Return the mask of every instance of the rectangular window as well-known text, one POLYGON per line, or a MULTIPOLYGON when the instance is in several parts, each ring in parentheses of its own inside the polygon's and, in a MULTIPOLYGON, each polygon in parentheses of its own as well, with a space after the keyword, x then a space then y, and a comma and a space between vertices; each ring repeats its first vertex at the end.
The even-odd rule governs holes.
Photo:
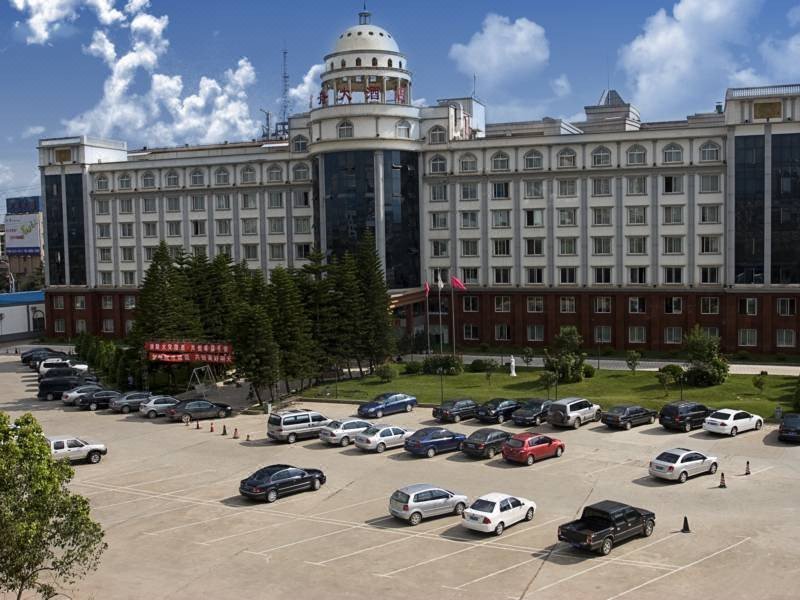
POLYGON ((283 192, 277 191, 272 191, 268 193, 268 198, 267 207, 270 209, 283 209, 283 192))
POLYGON ((491 210, 492 220, 492 228, 506 228, 510 227, 510 210, 491 210))
POLYGON ((643 206, 631 206, 627 208, 628 220, 628 225, 647 225, 646 212, 647 207, 643 206))
POLYGON ((449 245, 448 240, 432 240, 432 257, 437 258, 444 258, 450 256, 448 251, 449 245))
POLYGON ((628 255, 643 255, 647 254, 647 236, 631 236, 627 238, 628 242, 628 255))
POLYGON ((242 209, 247 210, 256 209, 257 207, 256 198, 255 194, 251 193, 244 193, 241 195, 242 205, 242 209))
POLYGON ((53 297, 53 305, 54 309, 59 310, 63 310, 64 308, 64 296, 57 296, 53 297))
POLYGON ((592 181, 592 196, 607 196, 611 195, 611 178, 594 178, 592 181))
POLYGON ((192 195, 191 198, 191 211, 205 211, 205 197, 201 195, 192 195))
POLYGON ((112 272, 108 271, 100 271, 99 274, 100 281, 100 285, 107 286, 112 286, 112 272))
POLYGON ((493 239, 493 256, 511 256, 511 240, 507 239, 493 239))
POLYGON ((534 199, 543 198, 543 181, 539 180, 525 180, 524 183, 524 197, 530 199, 534 199))
POLYGON ((306 208, 310 206, 310 201, 309 192, 304 190, 297 190, 293 192, 293 199, 294 207, 299 208, 306 208))
POLYGON ((157 209, 156 200, 155 198, 143 198, 143 213, 155 213, 157 209))
POLYGON ((447 184, 439 182, 431 184, 431 202, 445 202, 448 200, 447 191, 447 184))
POLYGON ((612 237, 592 237, 593 255, 610 255, 612 252, 612 237))
POLYGON ((628 339, 629 343, 646 343, 646 326, 630 326, 628 329, 628 339))
POLYGON ((56 333, 65 333, 65 319, 61 318, 59 318, 54 320, 54 329, 56 333))
POLYGON ((134 286, 136 283, 135 275, 135 271, 122 271, 122 284, 126 286, 134 286))
POLYGON ((435 212, 431 214, 431 229, 448 229, 448 213, 444 212, 435 212))
POLYGON ((629 270, 629 283, 636 285, 642 285, 647 284, 647 267, 630 267, 629 270))
POLYGON ((121 260, 124 262, 130 262, 134 261, 134 256, 135 248, 131 246, 121 247, 121 260))
POLYGON ((776 332, 776 346, 784 348, 791 348, 795 347, 795 330, 791 329, 778 329, 776 332))
POLYGON ((242 247, 244 260, 258 260, 258 244, 243 244, 242 247))
POLYGON ((112 249, 108 247, 99 247, 98 250, 98 262, 112 262, 112 249))
POLYGON ((753 316, 757 315, 757 298, 739 298, 739 314, 753 316))
POLYGON ((717 173, 712 175, 700 175, 700 193, 716 193, 720 192, 720 177, 717 173))
POLYGON ((594 331, 594 339, 595 343, 602 343, 606 344, 611 342, 611 327, 606 325, 600 326, 595 326, 594 331))
POLYGON ((559 269, 560 277, 560 284, 577 284, 577 267, 566 267, 559 269))
POLYGON ((532 342, 544 342, 544 325, 540 324, 532 324, 527 326, 527 341, 532 342))
POLYGON ((593 307, 594 313, 601 314, 607 314, 611 313, 611 297, 605 296, 602 296, 593 298, 593 307))
POLYGON ((109 310, 113 309, 113 297, 109 295, 103 295, 101 298, 101 305, 103 310, 109 310))
POLYGON ((231 201, 230 194, 216 194, 215 197, 215 208, 218 210, 231 210, 231 201))
POLYGON ((628 301, 629 313, 632 314, 646 314, 646 298, 642 297, 629 297, 628 301))
MULTIPOLYGON (((301 217, 294 217, 294 234, 311 234, 311 216, 303 216, 301 217)), ((245 226, 243 233, 246 234, 250 233, 245 226)), ((257 226, 255 226, 252 233, 257 233, 257 226)), ((253 219, 254 223, 257 220, 253 219)), ((244 226, 244 219, 243 224, 244 226)))
POLYGON ((719 328, 715 326, 703 326, 701 329, 707 337, 712 337, 719 338, 719 328))
POLYGON ((720 271, 719 267, 701 267, 700 271, 701 273, 701 279, 700 283, 705 284, 720 284, 720 271))
POLYGON ((594 284, 611 284, 612 271, 611 267, 593 267, 594 277, 594 284))
POLYGON ((232 248, 231 244, 217 244, 216 249, 217 255, 224 255, 230 257, 232 256, 232 248))
POLYGON ((167 233, 168 237, 177 237, 181 235, 181 221, 167 221, 167 233))
POLYGON ((700 250, 701 254, 719 254, 721 246, 721 240, 719 236, 701 236, 700 241, 700 250))
POLYGON ((577 209, 573 208, 562 208, 558 210, 559 226, 575 226, 577 223, 577 209))
POLYGON ((628 195, 647 195, 647 176, 643 175, 637 175, 627 177, 627 191, 628 195))
POLYGON ((796 311, 796 302, 794 298, 778 298, 777 303, 777 311, 779 316, 791 316, 795 315, 796 311))
POLYGON ((525 227, 544 227, 544 209, 529 209, 525 211, 525 227))
POLYGON ((110 214, 110 205, 109 200, 105 199, 101 199, 96 201, 96 215, 106 215, 110 214))
POLYGON ((144 249, 144 257, 145 261, 152 261, 156 248, 155 246, 145 246, 144 249))
POLYGON ((682 327, 666 327, 664 330, 664 344, 682 344, 682 327))
POLYGON ((284 234, 284 217, 271 217, 267 219, 268 223, 268 230, 270 234, 284 234))
POLYGON ((665 300, 665 306, 664 310, 665 314, 681 314, 682 312, 683 301, 682 297, 666 297, 665 300))
POLYGON ((573 256, 577 255, 577 238, 558 238, 559 248, 559 256, 573 256))
POLYGON ((478 296, 466 295, 462 299, 463 312, 479 312, 479 300, 478 296))
POLYGON ((307 259, 311 252, 311 244, 307 243, 299 243, 295 245, 295 258, 300 260, 307 259))
POLYGON ((227 236, 231 235, 231 219, 218 219, 215 221, 216 227, 216 234, 220 236, 227 236))
POLYGON ((577 192, 577 179, 559 179, 558 182, 558 193, 559 197, 572 197, 576 196, 577 192))
MULTIPOLYGON (((242 218, 241 221, 241 231, 242 235, 258 235, 258 222, 257 218, 242 218)), ((298 221, 296 217, 295 222, 298 221)))
POLYGON ((285 244, 269 244, 269 260, 284 260, 285 256, 285 244))
POLYGON ((663 192, 666 194, 677 194, 683 192, 683 175, 665 175, 664 180, 663 192))
POLYGON ((541 267, 532 267, 527 269, 527 283, 533 285, 538 285, 544 283, 544 275, 543 277, 544 269, 541 267))
POLYGON ((663 224, 670 225, 683 224, 683 206, 665 206, 663 209, 663 224))
POLYGON ((701 314, 707 315, 714 314, 719 314, 720 310, 720 299, 717 297, 701 297, 700 310, 701 314))
POLYGON ((507 267, 499 267, 493 269, 494 273, 494 283, 497 285, 510 285, 511 281, 510 272, 511 274, 511 269, 507 267))
POLYGON ((76 310, 85 310, 86 306, 85 296, 81 295, 73 296, 73 308, 76 310))
POLYGON ((441 267, 435 267, 431 269, 431 282, 437 282, 440 278, 443 283, 449 281, 449 268, 441 267))
POLYGON ((499 313, 506 313, 511 312, 511 300, 510 296, 495 296, 494 299, 495 307, 494 312, 499 313))
POLYGON ((544 313, 544 296, 527 296, 527 313, 544 313))
POLYGON ((612 225, 611 217, 612 211, 611 207, 598 207, 596 208, 592 208, 592 224, 595 226, 608 226, 612 225))
POLYGON ((466 239, 461 241, 461 256, 466 257, 478 257, 478 245, 479 241, 475 239, 466 239))
POLYGON ((510 341, 510 326, 507 324, 495 324, 495 341, 510 341))
POLYGON ((476 341, 479 340, 479 329, 477 325, 471 324, 463 324, 463 339, 466 340, 476 341))
POLYGON ((719 205, 700 205, 700 222, 703 224, 716 224, 721 222, 720 217, 721 211, 719 205))
POLYGON ((166 212, 180 212, 180 197, 168 197, 166 200, 166 212))
POLYGON ((738 345, 748 347, 757 346, 757 330, 750 328, 738 329, 738 345))
POLYGON ((102 324, 102 331, 105 333, 113 333, 114 331, 114 323, 113 319, 103 319, 102 324))
POLYGON ((468 212, 461 212, 461 229, 478 229, 478 212, 474 211, 470 211, 468 212))
POLYGON ((565 314, 571 314, 576 312, 576 301, 574 296, 559 296, 559 312, 565 314))
POLYGON ((664 267, 664 284, 679 284, 683 283, 682 275, 683 271, 683 267, 664 267))
POLYGON ((492 182, 492 199, 506 199, 510 198, 510 184, 507 182, 492 182))
POLYGON ((134 237, 134 223, 120 223, 120 238, 130 238, 134 237))
POLYGON ((121 198, 119 201, 119 210, 120 214, 133 214, 133 200, 130 198, 121 198))
POLYGON ((683 236, 664 236, 663 239, 664 254, 683 254, 683 236))
POLYGON ((460 187, 460 197, 461 201, 476 201, 479 199, 478 184, 473 182, 467 183, 462 183, 460 187))
POLYGON ((479 283, 478 278, 478 267, 462 267, 461 269, 462 279, 463 283, 476 285, 479 283))
POLYGON ((191 221, 191 226, 192 236, 206 236, 206 221, 198 220, 191 221))
POLYGON ((531 239, 525 239, 526 249, 526 256, 544 256, 544 238, 533 238, 531 239))

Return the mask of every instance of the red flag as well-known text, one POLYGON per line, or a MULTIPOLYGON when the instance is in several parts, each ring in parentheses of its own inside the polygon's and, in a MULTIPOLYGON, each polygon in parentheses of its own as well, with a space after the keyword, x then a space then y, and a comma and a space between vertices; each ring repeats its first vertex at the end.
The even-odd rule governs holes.
POLYGON ((463 282, 458 278, 454 276, 450 276, 450 281, 451 285, 454 289, 466 291, 467 289, 463 282))
POLYGON ((428 282, 426 280, 424 284, 425 297, 428 298, 430 293, 430 286, 428 282))

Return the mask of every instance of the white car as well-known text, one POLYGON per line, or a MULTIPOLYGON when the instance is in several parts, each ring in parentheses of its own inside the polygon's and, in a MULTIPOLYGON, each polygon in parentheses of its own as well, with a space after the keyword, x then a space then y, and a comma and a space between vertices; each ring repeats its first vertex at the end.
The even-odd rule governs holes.
POLYGON ((66 360, 59 358, 52 358, 44 361, 40 364, 38 372, 42 377, 52 368, 61 367, 66 365, 80 372, 84 372, 88 371, 88 365, 71 360, 66 360))
POLYGON ((326 443, 345 447, 355 440, 356 435, 370 428, 372 423, 359 419, 345 419, 331 421, 319 431, 319 439, 326 443))
POLYGON ((499 537, 507 527, 524 520, 529 521, 533 519, 536 509, 536 503, 530 500, 501 493, 489 493, 478 498, 462 514, 462 525, 469 529, 486 533, 493 533, 499 537))
POLYGON ((759 416, 744 411, 731 409, 722 409, 714 412, 704 420, 703 429, 712 433, 734 436, 744 431, 751 430, 760 430, 763 425, 763 418, 759 416))
POLYGON ((712 474, 716 473, 718 466, 718 458, 685 448, 675 448, 660 453, 649 465, 649 474, 654 477, 684 483, 692 476, 705 473, 712 474))
POLYGON ((388 448, 392 448, 404 445, 406 439, 411 436, 415 432, 398 426, 394 426, 386 424, 376 424, 360 433, 355 436, 355 446, 362 450, 374 451, 380 453, 388 448))
POLYGON ((105 445, 94 441, 87 441, 84 439, 73 436, 53 436, 46 438, 50 444, 51 452, 54 458, 59 459, 65 458, 72 461, 84 460, 91 464, 96 464, 100 462, 102 456, 106 455, 108 451, 105 445))

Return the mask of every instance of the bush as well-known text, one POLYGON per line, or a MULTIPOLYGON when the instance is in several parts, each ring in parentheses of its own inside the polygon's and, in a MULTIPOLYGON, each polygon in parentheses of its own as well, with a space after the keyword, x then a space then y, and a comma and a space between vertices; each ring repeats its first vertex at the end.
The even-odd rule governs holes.
POLYGON ((611 356, 615 354, 615 352, 613 348, 607 347, 601 350, 601 355, 604 356, 611 356))
POLYGON ((425 358, 423 362, 422 371, 426 374, 438 374, 439 369, 443 370, 444 374, 449 375, 456 375, 463 372, 463 364, 459 358, 452 355, 441 354, 443 355, 433 355, 425 358))
POLYGON ((673 382, 678 383, 680 378, 684 375, 684 369, 680 365, 672 364, 668 364, 660 368, 659 371, 668 375, 673 382))
POLYGON ((478 373, 486 371, 486 361, 482 359, 477 359, 472 361, 472 363, 467 366, 469 372, 478 373))
POLYGON ((584 364, 583 367, 583 377, 586 378, 591 378, 595 376, 596 371, 595 367, 589 364, 584 364))
POLYGON ((759 375, 765 377, 768 376, 768 372, 765 370, 761 370, 759 375))
POLYGON ((405 363, 404 374, 409 375, 417 375, 422 372, 423 366, 421 362, 417 361, 410 361, 405 363))
POLYGON ((747 361, 751 360, 750 359, 750 353, 744 350, 741 350, 736 352, 733 356, 736 360, 747 361))
POLYGON ((396 375, 396 371, 394 367, 389 364, 385 363, 380 365, 375 369, 375 373, 378 377, 383 383, 387 383, 393 380, 396 375))
POLYGON ((774 358, 776 362, 786 362, 787 360, 787 356, 783 354, 779 354, 774 356, 774 358))

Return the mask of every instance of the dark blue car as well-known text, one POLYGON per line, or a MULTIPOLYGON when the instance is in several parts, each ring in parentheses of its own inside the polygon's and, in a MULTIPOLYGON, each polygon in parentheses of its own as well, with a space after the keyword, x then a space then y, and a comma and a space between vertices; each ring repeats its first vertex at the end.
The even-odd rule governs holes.
POLYGON ((414 455, 432 457, 441 452, 447 452, 460 450, 466 438, 464 434, 453 432, 447 429, 438 427, 428 427, 416 431, 415 433, 405 440, 404 449, 414 455))
POLYGON ((403 393, 393 392, 388 392, 379 395, 371 401, 360 405, 358 409, 358 416, 364 418, 381 418, 385 415, 395 413, 412 411, 417 404, 417 398, 403 393))

